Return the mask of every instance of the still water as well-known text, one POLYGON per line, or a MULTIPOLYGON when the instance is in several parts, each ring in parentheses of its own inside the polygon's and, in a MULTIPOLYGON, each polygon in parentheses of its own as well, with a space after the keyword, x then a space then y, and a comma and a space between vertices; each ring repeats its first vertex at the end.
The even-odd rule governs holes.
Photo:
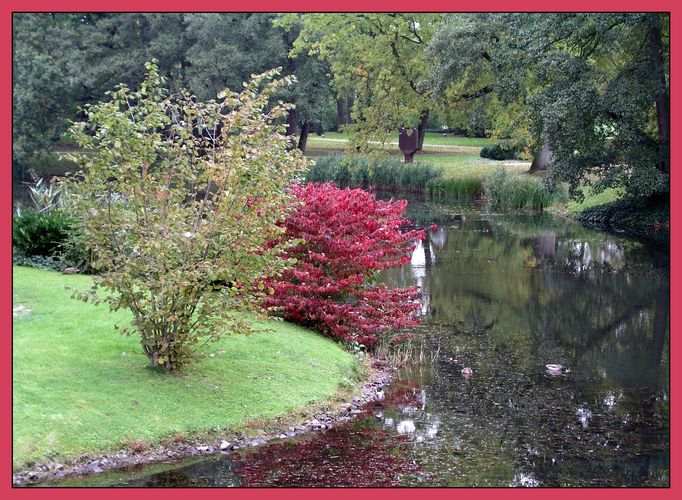
POLYGON ((411 200, 409 216, 417 227, 439 226, 415 249, 411 263, 382 275, 381 280, 394 286, 421 286, 423 323, 413 339, 419 362, 401 371, 381 404, 368 406, 354 421, 336 429, 295 440, 275 442, 231 454, 104 475, 96 479, 98 485, 133 486, 669 486, 669 257, 667 241, 640 241, 588 229, 569 220, 547 216, 493 214, 474 206, 446 206, 411 200), (558 373, 547 370, 546 364, 560 364, 566 369, 558 373), (466 366, 474 371, 468 378, 461 374, 466 366))

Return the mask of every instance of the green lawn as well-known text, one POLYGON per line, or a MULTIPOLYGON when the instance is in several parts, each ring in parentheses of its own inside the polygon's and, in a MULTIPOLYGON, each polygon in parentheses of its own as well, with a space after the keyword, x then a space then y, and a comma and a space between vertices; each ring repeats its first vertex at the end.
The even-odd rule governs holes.
MULTIPOLYGON (((442 133, 427 132, 424 143, 428 145, 439 145, 462 146, 477 147, 482 148, 482 147, 494 144, 497 140, 489 138, 477 138, 473 137, 453 136, 452 134, 448 134, 445 138, 442 133)), ((395 139, 397 142, 397 134, 395 139)))
MULTIPOLYGON (((424 142, 425 146, 433 145, 452 146, 463 146, 480 148, 489 145, 494 144, 496 140, 489 138, 477 138, 458 136, 454 136, 448 133, 446 138, 442 133, 427 132, 424 142)), ((348 141, 349 135, 338 132, 325 132, 323 136, 309 135, 309 141, 316 141, 323 142, 331 139, 337 141, 341 140, 348 141)), ((398 142, 399 135, 397 134, 390 138, 390 142, 398 142)))
MULTIPOLYGON (((443 134, 429 132, 425 138, 423 149, 423 153, 457 153, 478 154, 483 146, 496 142, 492 139, 486 138, 473 138, 449 135, 443 138, 443 134)), ((342 151, 346 148, 349 138, 347 134, 336 132, 326 132, 322 137, 315 135, 309 136, 308 143, 308 147, 314 152, 319 150, 324 151, 342 151)), ((398 145, 398 133, 388 139, 388 143, 383 146, 385 150, 399 152, 398 145)))
POLYGON ((87 288, 91 278, 84 276, 65 276, 55 272, 19 267, 13 267, 13 305, 24 311, 13 321, 13 466, 20 467, 31 461, 47 457, 68 457, 86 452, 119 449, 123 441, 136 439, 153 443, 171 435, 216 431, 226 428, 235 429, 251 420, 271 418, 298 410, 311 403, 331 399, 341 387, 349 387, 359 371, 355 358, 331 341, 305 329, 283 322, 266 322, 271 331, 247 336, 239 335, 226 338, 209 348, 212 356, 177 375, 167 376, 148 367, 136 337, 124 337, 114 330, 113 323, 124 324, 129 320, 129 312, 109 313, 105 305, 97 307, 72 299, 64 287, 87 288))
POLYGON ((498 161, 486 159, 476 155, 458 154, 460 155, 421 155, 415 156, 417 161, 428 162, 433 163, 441 167, 445 178, 450 178, 476 176, 485 177, 489 176, 498 168, 503 167, 510 173, 515 174, 519 174, 527 172, 530 166, 530 162, 508 161, 498 161))
POLYGON ((609 188, 599 193, 594 194, 588 185, 581 188, 585 197, 583 201, 579 202, 571 200, 565 206, 566 210, 571 213, 578 213, 588 208, 608 203, 619 199, 621 196, 618 190, 614 188, 609 188))

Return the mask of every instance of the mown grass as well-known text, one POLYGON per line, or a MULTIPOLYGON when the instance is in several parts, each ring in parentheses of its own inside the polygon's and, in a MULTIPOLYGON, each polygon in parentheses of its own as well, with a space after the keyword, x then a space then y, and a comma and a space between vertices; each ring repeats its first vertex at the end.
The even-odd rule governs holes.
POLYGON ((431 163, 441 168, 444 178, 453 178, 474 177, 483 178, 492 175, 498 168, 502 167, 510 174, 519 174, 526 173, 531 163, 515 161, 508 162, 483 159, 476 155, 461 155, 421 155, 417 158, 420 162, 431 163))
POLYGON ((98 307, 71 299, 65 285, 80 289, 89 286, 90 277, 66 276, 50 271, 13 267, 13 302, 29 311, 13 319, 13 466, 18 469, 30 462, 47 457, 70 457, 89 452, 102 452, 120 448, 126 441, 135 440, 153 443, 170 436, 233 429, 253 420, 271 419, 333 397, 340 388, 351 386, 359 371, 356 359, 333 342, 305 329, 283 322, 255 322, 263 331, 250 336, 239 335, 228 337, 206 349, 209 357, 175 375, 167 376, 149 367, 136 337, 125 337, 114 331, 114 324, 127 324, 130 314, 124 310, 111 314, 105 306, 98 307))
MULTIPOLYGON (((445 138, 442 133, 427 132, 424 142, 425 146, 437 145, 446 146, 460 146, 481 148, 485 146, 494 144, 496 140, 489 138, 482 138, 455 136, 448 134, 445 138)), ((328 139, 348 141, 350 135, 338 132, 325 132, 323 136, 311 135, 308 140, 314 143, 329 143, 328 139)), ((397 143, 400 135, 397 133, 388 138, 388 141, 397 143)))
POLYGON ((565 204, 558 206, 569 212, 575 214, 592 207, 609 203, 621 198, 621 194, 616 188, 609 188, 599 193, 594 193, 590 187, 591 186, 584 186, 581 189, 585 197, 582 202, 571 200, 565 204))

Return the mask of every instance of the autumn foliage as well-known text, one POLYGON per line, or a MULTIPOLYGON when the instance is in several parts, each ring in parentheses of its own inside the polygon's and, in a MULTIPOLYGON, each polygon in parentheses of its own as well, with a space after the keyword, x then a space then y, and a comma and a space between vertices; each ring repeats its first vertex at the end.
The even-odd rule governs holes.
POLYGON ((407 207, 407 201, 381 201, 362 189, 339 189, 332 183, 311 185, 295 185, 292 190, 301 205, 285 221, 286 238, 300 240, 299 244, 289 249, 286 256, 297 259, 297 263, 279 278, 269 282, 275 293, 267 299, 267 306, 277 308, 286 320, 314 328, 331 337, 372 347, 380 338, 397 341, 408 337, 399 331, 416 324, 419 292, 416 288, 392 289, 372 281, 379 270, 400 266, 409 262, 416 240, 423 238, 422 231, 400 232, 406 221, 402 217, 407 207))

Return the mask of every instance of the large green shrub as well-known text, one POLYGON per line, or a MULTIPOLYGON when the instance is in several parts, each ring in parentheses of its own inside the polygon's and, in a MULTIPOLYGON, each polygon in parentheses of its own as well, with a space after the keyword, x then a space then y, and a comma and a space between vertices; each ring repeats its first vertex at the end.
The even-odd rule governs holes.
POLYGON ((264 280, 280 273, 290 262, 279 257, 288 244, 271 245, 285 230, 279 225, 294 202, 287 189, 294 177, 305 169, 305 160, 299 151, 289 151, 284 119, 290 105, 269 102, 269 97, 293 79, 273 80, 276 70, 253 78, 239 94, 228 91, 221 93, 218 101, 199 102, 185 91, 169 97, 155 63, 148 63, 146 78, 135 92, 121 84, 109 94, 110 100, 86 108, 87 122, 74 124, 70 131, 81 149, 89 153, 76 157, 83 171, 69 183, 70 201, 79 216, 79 227, 84 243, 94 251, 94 264, 103 270, 90 291, 76 296, 108 303, 112 310, 126 308, 132 311, 133 322, 123 333, 140 335, 143 350, 151 362, 168 373, 191 360, 201 346, 229 333, 248 333, 251 329, 243 314, 234 311, 257 311, 265 293, 264 280), (108 292, 98 296, 98 289, 108 292))
POLYGON ((16 252, 25 256, 41 256, 48 257, 62 252, 72 230, 74 226, 74 218, 66 211, 57 209, 42 212, 33 208, 18 209, 18 214, 13 217, 12 242, 16 252))
POLYGON ((515 159, 519 149, 513 144, 509 142, 501 142, 492 145, 483 147, 480 152, 480 157, 496 160, 508 160, 515 159))

